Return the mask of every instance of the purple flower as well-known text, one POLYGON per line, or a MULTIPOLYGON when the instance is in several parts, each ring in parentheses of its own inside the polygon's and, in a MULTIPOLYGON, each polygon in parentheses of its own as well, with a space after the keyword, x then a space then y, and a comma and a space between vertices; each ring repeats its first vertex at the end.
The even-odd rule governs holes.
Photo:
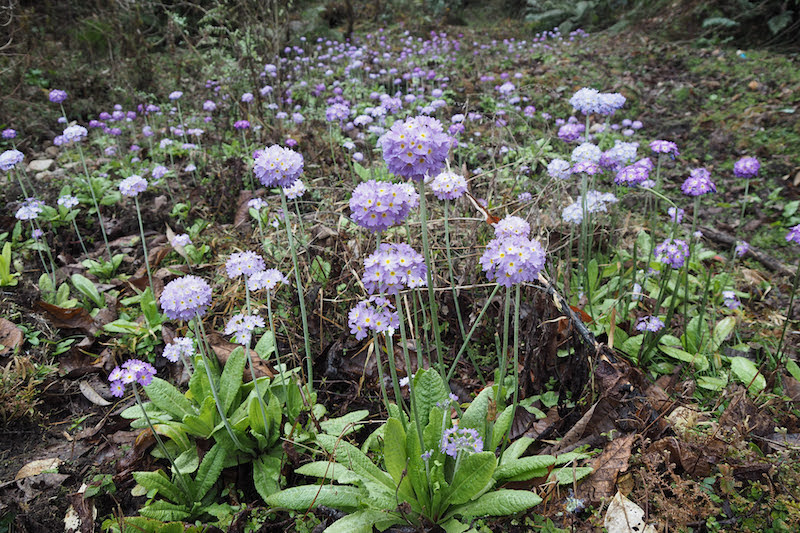
POLYGON ((261 152, 261 154, 255 159, 254 170, 255 175, 265 187, 273 187, 277 186, 284 187, 289 186, 300 177, 303 171, 304 161, 302 155, 292 150, 276 145, 272 145, 261 152))
POLYGON ((529 192, 522 192, 517 197, 518 201, 525 203, 531 202, 533 198, 532 194, 529 192))
POLYGON ((365 260, 364 286, 370 294, 380 293, 395 294, 406 287, 411 288, 421 287, 426 285, 427 268, 421 255, 407 244, 403 243, 394 244, 382 243, 377 251, 368 256, 365 260))
POLYGON ((217 106, 214 102, 210 100, 206 100, 203 105, 203 110, 207 112, 212 112, 216 110, 217 106))
POLYGON ((562 211, 562 219, 566 222, 574 225, 578 225, 582 223, 583 217, 583 211, 580 201, 573 203, 566 207, 562 211))
POLYGON ((5 139, 12 139, 16 137, 17 135, 17 131, 13 129, 9 128, 2 130, 2 138, 5 139))
POLYGON ((337 122, 341 123, 348 119, 350 115, 350 109, 347 105, 340 103, 336 103, 326 109, 326 120, 329 122, 337 122))
POLYGON ((752 178, 757 176, 760 168, 760 163, 755 157, 743 157, 734 164, 734 176, 741 178, 752 178))
POLYGON ((685 214, 685 210, 681 208, 669 207, 668 210, 668 214, 671 220, 675 223, 680 224, 685 214))
POLYGON ((119 184, 119 190, 124 196, 135 197, 140 193, 145 191, 148 185, 147 180, 138 175, 131 175, 119 184))
POLYGON ((741 257, 745 255, 750 250, 750 246, 748 242, 744 241, 737 241, 735 248, 735 253, 737 257, 741 257))
POLYGON ((66 100, 68 95, 65 91, 57 89, 52 89, 49 94, 49 100, 54 103, 62 103, 66 100))
POLYGON ((265 327, 265 322, 262 317, 255 315, 250 315, 236 314, 227 323, 224 333, 227 335, 233 335, 233 341, 239 344, 245 345, 249 345, 252 338, 252 334, 255 329, 265 327))
POLYGON ((498 284, 508 287, 519 282, 529 282, 535 280, 545 263, 545 253, 542 247, 537 241, 520 236, 497 237, 488 243, 484 252, 480 259, 480 263, 489 280, 495 280, 498 284))
POLYGON ((302 180, 298 179, 288 187, 283 187, 283 191, 287 198, 288 199, 294 199, 299 198, 303 196, 307 189, 302 180))
POLYGON ((358 303, 355 307, 351 309, 348 315, 348 323, 351 334, 355 335, 357 340, 363 340, 369 331, 380 333, 390 333, 394 330, 399 327, 399 316, 389 301, 384 298, 377 298, 373 297, 368 300, 364 300, 358 303))
POLYGON ((192 275, 188 275, 172 281, 166 285, 159 299, 160 305, 167 317, 173 320, 189 320, 204 315, 211 302, 212 292, 210 286, 201 278, 192 275))
POLYGON ((41 228, 37 228, 33 230, 31 235, 34 240, 39 240, 44 234, 43 230, 39 229, 41 228))
POLYGON ((70 209, 78 205, 79 201, 77 197, 70 195, 65 195, 58 198, 57 203, 60 206, 70 209))
POLYGON ((727 307, 732 310, 741 307, 741 303, 734 291, 729 290, 722 292, 723 304, 727 307))
POLYGON ((650 147, 653 152, 661 154, 671 154, 678 157, 679 153, 677 146, 674 142, 670 141, 662 140, 655 140, 650 143, 650 147))
POLYGON ((169 94, 169 99, 174 101, 179 99, 183 96, 183 92, 179 91, 175 91, 169 94))
POLYGON ((786 236, 786 242, 793 242, 800 245, 800 223, 798 225, 791 227, 789 231, 786 236))
POLYGON ((121 397, 124 393, 124 385, 136 382, 145 387, 151 383, 156 372, 154 367, 150 364, 137 359, 131 359, 122 364, 121 368, 118 366, 110 373, 108 378, 111 383, 111 392, 114 397, 121 397))
POLYGON ((170 244, 174 247, 184 247, 192 243, 190 236, 187 234, 177 234, 171 239, 170 244))
POLYGON ((528 238, 530 233, 530 224, 525 220, 520 217, 514 216, 507 216, 494 225, 495 237, 501 239, 509 237, 519 237, 528 238))
POLYGON ((438 120, 427 116, 416 116, 403 121, 398 121, 378 140, 378 144, 381 148, 389 171, 404 178, 419 181, 428 175, 434 175, 441 172, 453 141, 452 137, 444 133, 442 125, 438 120))
POLYGON ((254 252, 250 251, 245 251, 231 254, 226 262, 226 268, 227 274, 230 279, 234 279, 241 275, 248 277, 265 269, 265 263, 263 258, 254 252))
POLYGON ((79 142, 87 136, 88 132, 86 128, 82 126, 78 125, 68 126, 63 132, 64 139, 68 142, 79 142))
POLYGON ((483 442, 477 430, 472 428, 460 428, 456 426, 445 430, 442 435, 442 439, 440 445, 440 451, 456 459, 460 453, 478 453, 483 451, 483 442))
POLYGON ((704 168, 699 168, 691 170, 690 175, 684 182, 681 187, 682 192, 688 196, 698 196, 714 192, 716 192, 716 187, 710 178, 710 172, 704 168))
POLYGON ((636 187, 641 185, 641 184, 649 179, 649 172, 645 166, 634 164, 625 167, 618 172, 614 180, 615 184, 631 187, 636 187))
POLYGON ((411 210, 419 204, 419 195, 410 184, 395 184, 388 182, 369 180, 358 185, 354 190, 349 203, 352 219, 359 225, 373 232, 380 232, 403 222, 411 210))
POLYGON ((241 99, 242 102, 247 103, 252 102, 254 99, 254 95, 251 93, 247 92, 242 94, 241 99))
POLYGON ((547 169, 548 175, 554 178, 561 179, 568 179, 571 174, 571 166, 569 162, 562 159, 554 159, 548 164, 547 169))
POLYGON ((655 248, 656 260, 662 263, 670 266, 675 269, 681 268, 685 263, 689 256, 689 249, 688 245, 685 241, 676 239, 667 239, 655 248))
POLYGON ((467 191, 467 183, 465 177, 450 171, 444 171, 436 176, 430 183, 431 190, 438 199, 443 200, 447 199, 452 200, 459 198, 467 191))
POLYGON ((262 198, 255 198, 248 201, 248 207, 257 210, 257 211, 267 206, 268 205, 266 201, 262 198))
POLYGON ((240 130, 249 129, 251 124, 248 120, 240 120, 235 122, 233 126, 234 128, 235 129, 240 130))
POLYGON ((186 337, 175 337, 172 344, 166 345, 161 355, 171 362, 177 362, 181 356, 192 358, 195 351, 193 339, 186 337))
POLYGON ((583 161, 580 161, 573 166, 570 173, 576 174, 585 173, 588 175, 594 175, 602 172, 602 170, 598 164, 592 161, 587 160, 583 161))
POLYGON ((165 166, 161 165, 156 165, 153 169, 151 174, 153 179, 154 180, 158 180, 165 176, 168 172, 168 170, 165 166))
POLYGON ((600 160, 602 153, 599 147, 591 143, 585 142, 574 149, 571 155, 571 160, 577 163, 587 161, 598 163, 600 160))
POLYGON ((289 284, 288 279, 278 270, 273 268, 260 271, 250 275, 247 280, 248 290, 255 291, 265 289, 269 291, 275 288, 280 284, 289 284))
POLYGON ((596 89, 584 87, 580 89, 570 98, 569 102, 573 107, 576 110, 585 115, 589 115, 593 113, 598 113, 601 107, 601 93, 596 89))
POLYGON ((0 154, 0 169, 7 172, 14 168, 19 163, 23 162, 24 158, 23 153, 15 149, 10 149, 12 150, 7 150, 0 154))
POLYGON ((44 202, 35 198, 27 198, 16 212, 15 217, 19 220, 35 220, 43 210, 44 202))
POLYGON ((662 329, 666 325, 658 317, 654 316, 647 316, 642 318, 637 322, 636 327, 637 331, 643 331, 655 333, 662 329))
POLYGON ((585 125, 578 123, 568 123, 561 126, 558 131, 558 136, 562 141, 567 142, 571 142, 576 141, 581 138, 582 135, 585 130, 585 125))

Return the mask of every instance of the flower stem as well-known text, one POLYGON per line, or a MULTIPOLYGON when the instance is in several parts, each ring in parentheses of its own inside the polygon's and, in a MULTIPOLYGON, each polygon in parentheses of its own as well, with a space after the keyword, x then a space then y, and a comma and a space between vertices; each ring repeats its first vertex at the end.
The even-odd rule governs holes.
MULTIPOLYGON (((460 349, 455 358, 447 375, 446 380, 449 383, 455 370, 456 366, 467 347, 472 336, 489 306, 500 287, 499 283, 494 289, 487 299, 484 305, 466 336, 460 349)), ((469 356, 476 370, 481 383, 485 386, 485 381, 479 367, 470 354, 469 356)))
POLYGON ((98 202, 95 193, 84 155, 80 143, 77 144, 77 145, 84 170, 87 184, 89 188, 94 207, 96 211, 102 235, 109 259, 113 262, 113 258, 110 249, 104 223, 102 217, 98 202))
POLYGON ((783 326, 776 353, 779 365, 783 360, 785 354, 781 352, 787 327, 791 319, 794 301, 800 279, 800 266, 797 267, 794 279, 786 316, 783 326))
POLYGON ((150 287, 155 296, 155 290, 152 277, 151 270, 149 263, 148 253, 143 225, 140 208, 137 194, 134 198, 141 238, 144 255, 144 259, 145 265, 150 287))
POLYGON ((440 375, 445 375, 444 364, 441 342, 439 327, 438 312, 438 308, 435 297, 432 274, 433 264, 431 257, 428 239, 427 228, 427 210, 424 183, 424 180, 419 181, 421 230, 424 259, 427 266, 426 273, 428 300, 434 337, 440 375))
POLYGON ((449 275, 452 291, 454 304, 462 338, 466 335, 459 303, 456 286, 454 279, 452 254, 451 249, 448 212, 449 210, 449 199, 445 199, 444 212, 444 225, 446 249, 447 260, 449 275))

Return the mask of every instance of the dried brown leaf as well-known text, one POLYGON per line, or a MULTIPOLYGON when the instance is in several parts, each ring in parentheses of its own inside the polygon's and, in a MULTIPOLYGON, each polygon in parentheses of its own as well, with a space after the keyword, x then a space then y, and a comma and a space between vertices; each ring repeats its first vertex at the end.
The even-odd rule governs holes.
POLYGON ((63 308, 43 301, 39 301, 34 305, 44 313, 54 327, 64 329, 78 329, 90 335, 94 336, 99 330, 99 326, 91 315, 83 308, 63 308))
POLYGON ((0 355, 6 355, 10 353, 16 353, 22 345, 24 338, 22 331, 14 324, 5 318, 0 318, 0 345, 3 345, 0 349, 0 355))
POLYGON ((617 490, 616 484, 619 473, 627 471, 632 447, 637 434, 631 433, 619 437, 609 442, 605 447, 602 453, 594 459, 590 465, 594 470, 590 477, 580 485, 578 491, 582 498, 597 502, 611 497, 617 490))

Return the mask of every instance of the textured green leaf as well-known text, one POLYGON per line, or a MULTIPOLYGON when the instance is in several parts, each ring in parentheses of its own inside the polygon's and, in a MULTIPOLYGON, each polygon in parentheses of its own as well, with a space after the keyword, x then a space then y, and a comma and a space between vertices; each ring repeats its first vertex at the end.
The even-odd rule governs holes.
POLYGON ((496 467, 496 458, 493 452, 482 452, 472 454, 462 459, 458 469, 455 473, 450 487, 450 491, 447 495, 447 501, 452 505, 457 505, 468 501, 477 495, 491 480, 496 467))
POLYGON ((187 501, 186 496, 178 487, 169 480, 161 470, 152 472, 134 472, 133 476, 136 482, 144 487, 148 490, 157 490, 159 494, 175 503, 184 503, 187 501))
POLYGON ((281 461, 280 457, 269 455, 261 455, 253 461, 253 478, 255 487, 262 499, 266 500, 270 496, 278 492, 279 488, 281 461))
POLYGON ((577 467, 573 469, 572 467, 564 467, 556 471, 556 479, 559 485, 568 485, 581 480, 589 475, 593 472, 593 468, 589 467, 577 467))
POLYGON ((505 490, 490 491, 471 502, 452 508, 446 516, 467 516, 471 517, 494 516, 502 516, 524 511, 537 505, 542 501, 540 497, 531 491, 517 490, 505 490))
POLYGON ((173 504, 165 501, 156 501, 151 504, 143 507, 138 512, 144 517, 154 519, 162 522, 169 521, 184 520, 189 518, 191 514, 185 506, 173 504))
POLYGON ((732 333, 736 325, 736 318, 729 316, 724 318, 715 326, 709 348, 710 353, 716 352, 722 344, 732 333))
POLYGON ((424 421, 428 419, 428 415, 433 407, 438 403, 443 402, 448 399, 448 395, 450 391, 437 371, 432 369, 422 369, 417 372, 414 377, 413 384, 417 410, 420 416, 420 423, 424 425, 424 421))
POLYGON ((794 379, 800 381, 800 367, 792 358, 787 358, 786 365, 787 370, 794 379))
POLYGON ((534 439, 523 436, 509 445, 500 458, 500 466, 518 459, 527 449, 534 439))
POLYGON ((521 481, 538 477, 547 473, 548 467, 555 464, 555 457, 547 455, 539 455, 520 458, 500 465, 496 470, 494 474, 494 478, 499 481, 513 478, 521 481))
POLYGON ((79 292, 91 300, 96 306, 101 308, 105 307, 105 300, 99 292, 93 282, 81 274, 76 273, 71 276, 72 283, 79 292))
POLYGON ((513 406, 509 405, 498 416, 493 428, 491 447, 485 449, 492 451, 496 450, 506 436, 511 426, 512 420, 512 414, 513 406))
POLYGON ((195 501, 199 501, 203 499, 213 485, 215 484, 219 477, 226 461, 227 451, 221 444, 217 443, 207 452, 200 464, 196 477, 194 492, 195 501))
POLYGON ((406 468, 407 457, 406 450, 406 434, 401 422, 394 418, 389 418, 386 423, 384 434, 384 460, 386 465, 386 469, 393 479, 395 484, 399 484, 403 476, 403 472, 406 468))
POLYGON ((412 486, 413 491, 421 506, 430 509, 431 502, 429 498, 429 482, 424 462, 421 456, 420 442, 417 436, 416 423, 409 423, 406 439, 406 453, 408 460, 408 476, 412 486))
POLYGON ((386 529, 393 525, 403 524, 403 520, 398 516, 389 513, 385 511, 369 509, 359 511, 348 515, 338 520, 325 529, 323 533, 372 533, 374 527, 381 531, 386 529))
POLYGON ((365 495, 362 489, 346 486, 324 485, 305 485, 282 490, 265 498, 265 502, 271 506, 303 511, 318 506, 324 506, 342 510, 350 510, 359 507, 360 499, 365 495))
POLYGON ((275 342, 273 333, 269 330, 265 333, 264 333, 257 343, 254 349, 257 355, 264 361, 268 361, 271 356, 275 351, 275 342))
POLYGON ((701 354, 693 355, 681 349, 669 346, 659 345, 659 350, 671 357, 690 364, 694 366, 695 370, 702 372, 708 369, 709 365, 708 360, 701 354))
POLYGON ((382 484, 393 490, 397 487, 389 476, 371 461, 370 458, 354 446, 347 442, 334 436, 319 434, 316 438, 318 444, 329 453, 334 454, 337 461, 352 470, 358 475, 365 477, 382 484))
POLYGON ((459 426, 463 428, 473 428, 477 430, 482 439, 485 439, 486 427, 488 417, 489 405, 490 401, 494 401, 494 387, 487 387, 482 390, 462 415, 459 426))
POLYGON ((362 480, 357 474, 338 463, 330 461, 315 461, 303 465, 296 469, 295 473, 311 477, 316 477, 325 480, 332 480, 342 484, 354 484, 362 480))
POLYGON ((732 372, 738 381, 749 387, 750 392, 756 394, 762 391, 766 386, 766 380, 752 361, 744 357, 738 356, 730 359, 732 372))
POLYGON ((243 347, 237 347, 230 354, 225 364, 219 383, 219 395, 222 406, 222 412, 228 415, 242 385, 242 378, 246 361, 245 351, 243 347))
POLYGON ((182 420, 184 416, 196 413, 190 401, 175 387, 161 378, 154 377, 151 383, 144 388, 152 403, 160 409, 174 416, 179 420, 182 420))
POLYGON ((365 419, 369 414, 369 410, 358 410, 347 414, 341 417, 330 419, 320 422, 320 426, 324 431, 330 435, 339 436, 344 436, 360 429, 363 425, 357 423, 365 419))

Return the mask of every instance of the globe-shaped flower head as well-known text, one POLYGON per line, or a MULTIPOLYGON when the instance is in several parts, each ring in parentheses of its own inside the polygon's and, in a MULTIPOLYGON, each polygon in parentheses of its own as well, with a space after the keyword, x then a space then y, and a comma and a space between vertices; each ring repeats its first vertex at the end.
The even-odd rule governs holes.
POLYGON ((798 225, 791 227, 785 238, 787 242, 793 242, 800 245, 800 223, 798 225))
POLYGON ((292 150, 276 145, 272 145, 259 153, 258 157, 255 159, 254 172, 259 181, 266 187, 289 187, 299 178, 303 171, 304 164, 304 160, 302 155, 292 150))
POLYGON ((10 149, 12 150, 7 150, 0 154, 0 170, 9 171, 24 160, 24 156, 23 153, 15 149, 10 149))
POLYGON ((130 197, 136 197, 140 193, 145 191, 148 185, 147 180, 138 175, 131 175, 119 184, 119 189, 122 195, 130 197))
POLYGON ((631 187, 637 187, 649 179, 649 170, 644 165, 634 164, 622 168, 617 174, 614 180, 615 184, 631 187))
POLYGON ((365 267, 364 286, 370 294, 380 293, 395 294, 406 287, 411 288, 421 287, 426 285, 427 268, 421 255, 407 244, 403 243, 394 244, 382 243, 378 250, 366 258, 364 262, 365 267))
POLYGON ((62 103, 66 100, 68 95, 65 91, 57 89, 52 89, 49 94, 49 100, 54 103, 62 103))
POLYGON ((229 278, 234 279, 241 275, 248 277, 265 269, 265 263, 263 258, 254 252, 250 251, 245 251, 231 254, 226 263, 226 270, 229 278))
POLYGON ((166 285, 159 300, 162 311, 172 320, 189 320, 204 315, 211 302, 212 291, 209 285, 201 278, 192 275, 188 275, 172 281, 166 285))
POLYGON ((734 164, 734 176, 741 178, 752 178, 757 176, 760 168, 760 163, 755 157, 743 157, 734 164))
POLYGON ((688 245, 685 241, 677 239, 667 239, 655 248, 656 259, 660 262, 670 266, 675 269, 681 268, 685 263, 689 256, 689 249, 688 245))
POLYGON ((679 152, 677 146, 674 142, 670 141, 662 140, 655 140, 650 143, 650 147, 653 152, 661 154, 670 154, 674 156, 678 156, 679 152))
POLYGON ((480 263, 489 280, 495 280, 500 285, 508 287, 514 284, 522 282, 529 282, 535 280, 545 263, 545 253, 542 247, 537 241, 521 236, 497 237, 488 243, 484 253, 480 259, 480 263))
POLYGON ((352 219, 359 225, 373 232, 381 232, 404 221, 412 208, 416 207, 419 202, 419 195, 410 184, 395 184, 388 182, 369 180, 358 185, 354 190, 349 203, 352 214, 352 219))
POLYGON ((273 268, 253 273, 247 280, 247 285, 249 290, 254 291, 265 289, 269 292, 281 284, 288 284, 289 280, 278 270, 273 268))
POLYGON ((391 128, 379 139, 378 144, 381 148, 388 168, 391 172, 406 179, 420 181, 424 179, 426 175, 435 175, 442 171, 453 140, 443 129, 442 124, 436 119, 426 116, 416 116, 401 122, 395 122, 391 128))
POLYGON ((514 216, 507 216, 494 225, 495 237, 499 238, 512 237, 528 237, 530 233, 530 224, 525 220, 520 217, 514 216))
POLYGON ((79 142, 88 136, 88 132, 85 127, 78 125, 74 125, 66 128, 63 132, 63 137, 65 141, 70 142, 79 142))
POLYGON ((704 168, 699 168, 691 170, 690 175, 684 182, 681 187, 682 192, 688 196, 698 196, 714 192, 716 192, 716 186, 711 180, 709 171, 704 168))
POLYGON ((467 190, 467 183, 465 177, 450 171, 446 171, 437 175, 431 182, 431 189, 436 197, 441 200, 452 200, 462 197, 467 190))

